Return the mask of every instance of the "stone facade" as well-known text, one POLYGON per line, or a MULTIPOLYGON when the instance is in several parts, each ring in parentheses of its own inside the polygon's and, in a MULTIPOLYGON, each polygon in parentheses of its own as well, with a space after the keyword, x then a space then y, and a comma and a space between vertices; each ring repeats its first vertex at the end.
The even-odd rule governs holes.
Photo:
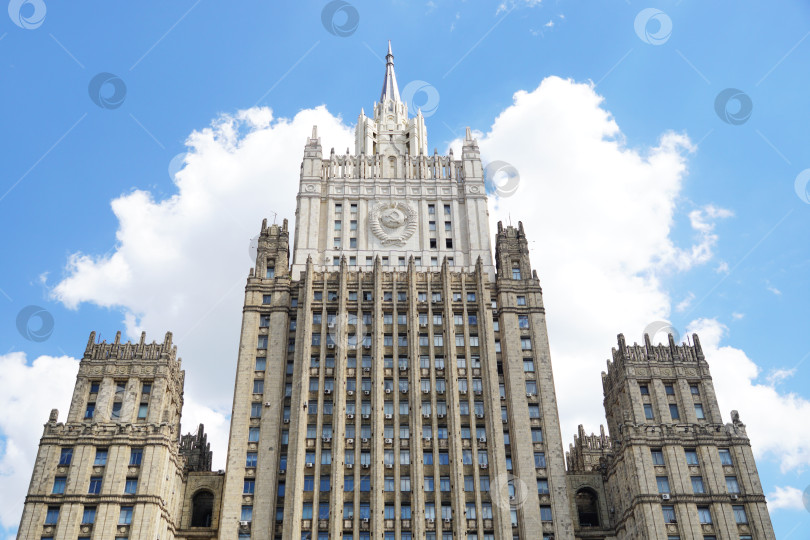
POLYGON ((587 436, 581 428, 566 458, 563 451, 542 291, 530 261, 525 228, 497 225, 493 257, 483 170, 477 142, 467 129, 460 158, 428 154, 426 127, 420 111, 411 119, 399 96, 390 46, 382 93, 371 118, 359 115, 354 153, 324 158, 316 127, 304 147, 291 258, 288 223, 261 226, 256 259, 246 284, 225 472, 210 472, 211 454, 201 425, 196 435, 179 436, 183 375, 168 333, 164 344, 88 343, 66 425, 57 423, 56 412, 45 428, 20 529, 20 538, 240 539, 483 540, 528 539, 745 538, 774 538, 746 433, 738 418, 723 426, 706 364, 695 335, 695 345, 626 347, 622 338, 603 378, 609 435, 587 436), (84 486, 94 474, 103 475, 102 492, 88 495, 84 486), (148 467, 132 465, 132 452, 140 447, 148 467), (82 524, 86 508, 96 508, 95 524, 82 524), (63 449, 73 448, 73 462, 59 463, 63 449), (93 463, 100 448, 107 450, 106 466, 93 463), (688 491, 700 475, 706 494, 688 491), (672 403, 679 405, 680 418, 669 417, 672 403), (67 479, 63 491, 56 476, 67 479))

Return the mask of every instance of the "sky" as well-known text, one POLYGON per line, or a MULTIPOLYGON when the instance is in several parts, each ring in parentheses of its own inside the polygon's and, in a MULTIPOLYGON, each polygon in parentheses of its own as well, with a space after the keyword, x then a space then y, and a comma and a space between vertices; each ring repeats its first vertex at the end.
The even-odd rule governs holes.
POLYGON ((523 221, 544 294, 564 446, 571 442, 579 424, 595 432, 604 421, 600 377, 619 333, 638 342, 646 329, 672 331, 684 341, 697 331, 711 368, 724 422, 735 409, 746 423, 778 539, 810 539, 810 443, 810 408, 810 147, 806 128, 810 123, 810 5, 804 2, 668 1, 599 3, 583 1, 327 1, 222 3, 206 0, 59 3, 48 0, 10 0, 7 18, 0 10, 0 109, 5 126, 0 141, 0 538, 14 538, 43 424, 54 407, 64 421, 78 365, 91 330, 110 341, 120 329, 125 339, 161 340, 171 330, 186 371, 184 433, 205 422, 217 469, 224 466, 244 285, 250 266, 250 240, 259 233, 262 218, 293 221, 299 167, 306 138, 316 123, 325 152, 353 147, 353 127, 361 108, 370 112, 382 84, 387 39, 392 42, 400 91, 412 114, 420 106, 426 118, 429 146, 459 155, 464 129, 470 126, 492 171, 507 165, 512 177, 494 176, 490 197, 490 223, 523 221))

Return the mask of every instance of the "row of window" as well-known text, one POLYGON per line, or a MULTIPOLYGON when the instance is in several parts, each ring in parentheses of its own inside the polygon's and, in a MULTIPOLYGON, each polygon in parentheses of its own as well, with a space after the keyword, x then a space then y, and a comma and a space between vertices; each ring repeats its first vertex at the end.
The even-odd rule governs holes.
MULTIPOLYGON (((62 447, 60 453, 59 466, 70 466, 72 462, 74 449, 71 447, 62 447)), ((130 457, 129 466, 140 466, 143 458, 143 448, 137 447, 130 448, 130 457)), ((94 466, 106 466, 108 455, 108 448, 97 448, 94 460, 94 466)))
MULTIPOLYGON (((740 493, 740 488, 738 480, 736 476, 726 476, 725 478, 726 486, 728 493, 739 495, 740 493)), ((706 492, 702 476, 691 476, 691 483, 694 494, 705 494, 706 492)), ((656 481, 659 493, 664 494, 671 494, 669 479, 667 476, 657 476, 656 481)))
MULTIPOLYGON (((665 395, 675 395, 674 383, 664 383, 665 395)), ((649 383, 639 383, 639 388, 641 395, 650 395, 649 383)), ((689 386, 691 395, 698 396, 700 395, 700 388, 698 384, 690 384, 689 386)))
MULTIPOLYGON (((132 523, 133 511, 133 506, 120 506, 118 525, 129 525, 132 523)), ((60 506, 48 506, 46 514, 45 525, 56 525, 58 521, 60 510, 60 506)), ((94 524, 96 517, 96 506, 85 506, 83 510, 82 524, 94 524)), ((43 537, 44 540, 48 537, 43 537)))
MULTIPOLYGON (((532 351, 532 342, 531 337, 525 336, 520 338, 521 351, 532 351)), ((443 333, 432 333, 432 341, 434 347, 444 347, 444 337, 443 333)), ((422 347, 426 347, 430 346, 430 335, 426 333, 420 333, 418 337, 418 346, 422 347)), ((268 335, 260 335, 257 339, 257 349, 266 349, 268 345, 268 335)), ((394 347, 394 336, 391 334, 384 334, 383 339, 383 346, 388 347, 394 347)), ((397 343, 398 347, 408 347, 407 334, 399 334, 397 337, 397 343)), ((320 346, 322 342, 321 333, 312 333, 311 346, 320 346)), ((455 345, 458 347, 464 347, 465 343, 465 338, 463 334, 455 334, 455 345)), ((470 347, 479 347, 479 337, 476 335, 470 335, 469 342, 470 347)), ((327 334, 325 341, 327 347, 334 348, 335 344, 334 338, 332 334, 327 334)), ((367 335, 362 338, 362 344, 364 348, 370 348, 372 343, 372 337, 367 335)), ((350 333, 347 338, 350 346, 353 344, 356 346, 358 342, 356 335, 350 333)), ((500 341, 496 340, 496 352, 500 352, 500 341)))
MULTIPOLYGON (((697 450, 693 448, 684 449, 686 464, 695 466, 700 465, 697 450)), ((732 466, 733 462, 731 454, 729 449, 719 448, 718 453, 721 465, 726 466, 732 466)), ((654 465, 661 466, 665 465, 663 450, 659 448, 660 449, 651 449, 652 461, 654 465)))
MULTIPOLYGON (((112 421, 120 420, 123 406, 123 397, 126 390, 127 381, 115 381, 115 389, 114 400, 111 406, 110 417, 112 421)), ((152 382, 143 382, 141 385, 140 402, 138 406, 137 420, 145 420, 148 412, 148 401, 151 395, 152 389, 152 382)), ((85 410, 84 419, 89 420, 95 418, 96 406, 96 401, 88 401, 85 410)), ((91 400, 99 392, 101 381, 91 381, 89 392, 91 400)))
MULTIPOLYGON (((327 301, 332 302, 337 301, 339 296, 337 291, 327 291, 327 301)), ((417 293, 417 301, 423 303, 428 301, 428 292, 421 291, 417 293)), ((431 302, 438 303, 442 301, 442 292, 431 292, 431 302)), ((383 294, 383 301, 388 302, 392 302, 395 294, 391 291, 385 291, 383 294)), ((372 291, 362 291, 362 301, 373 301, 373 296, 372 291)), ((323 291, 313 291, 313 300, 318 302, 323 301, 323 291)), ((463 297, 462 292, 452 292, 452 302, 461 302, 463 297)), ((403 302, 407 301, 407 293, 403 291, 399 291, 396 296, 398 302, 403 302)), ((358 291, 353 291, 349 290, 348 295, 348 301, 358 301, 358 291)), ((476 292, 466 292, 467 302, 471 303, 476 302, 476 292)), ((262 303, 271 303, 272 295, 263 295, 269 299, 262 303)), ((493 309, 496 307, 493 300, 493 309)))
MULTIPOLYGON (((681 417, 679 408, 677 404, 669 404, 669 411, 671 420, 674 421, 680 420, 681 417)), ((648 404, 643 404, 645 418, 649 420, 654 420, 655 416, 652 404, 646 403, 648 404)), ((698 420, 705 420, 705 415, 703 405, 699 403, 694 403, 694 410, 698 420)))
MULTIPOLYGON (((699 522, 702 524, 713 524, 711 506, 697 506, 699 522)), ((736 524, 747 524, 748 520, 744 505, 732 505, 732 510, 736 524)), ((665 523, 677 523, 677 519, 674 505, 663 505, 662 509, 665 523)))
MULTIPOLYGON (((383 313, 383 324, 388 325, 392 325, 394 320, 393 312, 387 311, 383 313)), ((422 312, 418 314, 418 321, 421 326, 426 326, 431 319, 427 313, 422 312)), ((357 315, 350 312, 347 316, 347 322, 349 326, 357 326, 359 320, 357 315)), ((371 312, 363 312, 361 321, 365 325, 372 325, 373 317, 371 312)), ((443 315, 440 313, 433 313, 432 320, 433 325, 440 326, 443 324, 443 315)), ((460 313, 453 313, 454 324, 461 327, 464 323, 464 315, 460 313)), ((321 325, 323 320, 321 312, 314 312, 312 316, 312 321, 313 325, 321 325)), ((327 312, 327 323, 331 328, 335 323, 337 319, 337 314, 333 312, 327 312)), ((407 314, 399 312, 396 317, 398 325, 407 325, 407 314)), ((469 314, 467 318, 469 326, 477 326, 479 317, 475 314, 469 314)), ((519 324, 521 328, 528 328, 528 316, 519 316, 519 324)), ((260 318, 260 327, 265 327, 269 326, 269 315, 265 315, 260 318)), ((290 331, 295 329, 294 318, 291 322, 290 331)), ((406 293, 399 293, 403 295, 406 293)))

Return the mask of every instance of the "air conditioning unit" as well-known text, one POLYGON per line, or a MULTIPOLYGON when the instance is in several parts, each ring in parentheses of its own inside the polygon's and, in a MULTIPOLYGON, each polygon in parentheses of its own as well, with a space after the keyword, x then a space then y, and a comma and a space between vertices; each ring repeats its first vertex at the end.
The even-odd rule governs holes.
POLYGON ((265 402, 264 405, 265 407, 269 407, 273 404, 272 403, 268 401, 269 402, 265 402))
POLYGON ((354 419, 354 414, 350 413, 348 415, 347 413, 347 418, 350 419, 354 419))
POLYGON ((369 349, 371 348, 371 344, 363 344, 363 348, 365 349, 369 349))
POLYGON ((315 464, 307 462, 309 463, 306 463, 306 467, 309 468, 313 468, 315 464))
POLYGON ((370 395, 370 390, 364 390, 363 393, 364 391, 364 395, 370 395))
POLYGON ((438 416, 436 417, 441 418, 445 418, 445 414, 440 413, 436 415, 438 416))
POLYGON ((444 518, 444 523, 448 524, 452 522, 452 519, 450 518, 444 518))
POLYGON ((430 443, 431 441, 431 437, 426 437, 423 439, 425 443, 430 443))
POLYGON ((443 394, 445 393, 445 389, 441 388, 443 389, 437 389, 437 393, 439 394, 443 394))
POLYGON ((368 419, 370 418, 370 414, 362 414, 362 418, 364 419, 368 419))
POLYGON ((385 444, 391 444, 393 443, 393 439, 389 438, 386 438, 385 440, 385 444))
POLYGON ((335 348, 335 344, 333 343, 329 343, 327 346, 328 349, 333 349, 335 348))
POLYGON ((467 394, 467 390, 466 389, 462 389, 461 391, 460 389, 460 393, 461 395, 465 395, 467 394))
POLYGON ((482 413, 477 413, 476 416, 477 418, 482 419, 484 418, 484 414, 482 413))
POLYGON ((388 469, 392 469, 393 468, 393 464, 387 464, 384 466, 388 469))
POLYGON ((408 389, 406 388, 402 388, 400 389, 401 393, 406 394, 408 391, 408 389))
POLYGON ((392 389, 390 388, 386 388, 385 391, 386 394, 390 394, 392 391, 392 389))
POLYGON ((399 368, 400 371, 407 371, 407 366, 400 365, 399 368))
POLYGON ((500 399, 503 401, 507 400, 505 399, 507 398, 503 395, 499 397, 501 398, 500 399))
POLYGON ((289 418, 285 418, 283 421, 284 424, 288 424, 290 423, 290 419, 289 418))
POLYGON ((239 523, 240 527, 248 527, 250 522, 248 521, 240 521, 239 523))
POLYGON ((286 474, 286 469, 279 469, 279 473, 282 474, 286 474))
POLYGON ((488 464, 486 463, 480 463, 480 468, 482 469, 486 469, 488 468, 488 464))
POLYGON ((428 524, 434 524, 435 520, 433 518, 429 518, 426 520, 428 524))
POLYGON ((510 495, 509 498, 510 501, 513 501, 517 498, 513 495, 510 495))
POLYGON ((425 322, 421 322, 420 325, 420 327, 424 328, 427 327, 427 323, 425 322))
POLYGON ((423 413, 422 417, 427 419, 430 418, 431 415, 428 413, 423 413))
POLYGON ((731 500, 737 500, 739 499, 739 495, 737 494, 731 494, 730 496, 731 500))
POLYGON ((368 524, 370 520, 368 519, 370 518, 363 518, 361 521, 363 522, 361 523, 368 524))
POLYGON ((330 442, 331 442, 331 437, 323 437, 323 441, 327 443, 330 442))
POLYGON ((363 371, 367 373, 370 372, 371 367, 365 367, 364 366, 363 371))
POLYGON ((362 443, 368 443, 369 441, 369 439, 365 437, 364 436, 361 440, 362 443))
POLYGON ((352 438, 347 438, 346 440, 347 444, 352 444, 354 443, 354 439, 352 438))
POLYGON ((370 464, 366 463, 362 463, 364 464, 361 464, 362 468, 366 468, 365 469, 369 468, 370 464))
POLYGON ((327 394, 328 395, 332 393, 332 390, 327 388, 327 389, 324 390, 324 394, 327 394))
POLYGON ((353 464, 351 463, 347 463, 346 466, 347 469, 351 469, 353 468, 353 464))
POLYGON ((357 345, 355 344, 349 344, 348 347, 351 350, 355 350, 357 349, 357 345))
POLYGON ((662 500, 670 500, 670 494, 666 493, 665 493, 661 495, 662 500))
POLYGON ((422 390, 424 394, 429 394, 430 392, 430 390, 428 389, 424 389, 422 390))
POLYGON ((335 321, 331 321, 326 325, 330 328, 334 328, 335 326, 335 321))
POLYGON ((385 418, 388 419, 392 419, 393 417, 393 415, 391 414, 385 414, 385 418))
POLYGON ((482 443, 487 441, 486 437, 481 437, 477 440, 482 443))
POLYGON ((354 390, 349 390, 348 389, 347 394, 350 396, 354 395, 354 390))

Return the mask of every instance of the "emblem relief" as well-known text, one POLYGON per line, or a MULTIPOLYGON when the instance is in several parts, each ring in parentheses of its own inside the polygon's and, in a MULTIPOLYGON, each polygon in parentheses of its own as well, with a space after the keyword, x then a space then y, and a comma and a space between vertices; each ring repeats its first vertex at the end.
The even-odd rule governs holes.
POLYGON ((404 202, 396 202, 392 201, 377 204, 370 214, 370 223, 372 232, 381 242, 383 246, 404 246, 407 241, 415 232, 417 225, 416 211, 404 202))

